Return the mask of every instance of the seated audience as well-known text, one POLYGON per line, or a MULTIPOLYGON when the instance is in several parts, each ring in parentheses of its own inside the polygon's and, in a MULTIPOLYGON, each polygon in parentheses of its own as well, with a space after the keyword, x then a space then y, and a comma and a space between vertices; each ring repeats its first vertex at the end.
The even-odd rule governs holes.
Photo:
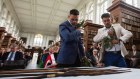
POLYGON ((53 46, 53 51, 55 59, 56 61, 58 53, 59 49, 59 43, 56 43, 54 47, 53 46))
POLYGON ((97 43, 93 43, 91 47, 88 52, 90 52, 91 55, 93 53, 91 52, 95 49, 98 49, 98 44, 97 43))
POLYGON ((8 47, 9 48, 5 48, 5 52, 10 52, 11 49, 8 47))
POLYGON ((13 44, 15 45, 11 45, 10 48, 11 50, 8 52, 4 53, 2 60, 4 63, 4 61, 8 61, 21 60, 23 59, 23 54, 21 52, 17 51, 17 45, 13 44))
POLYGON ((139 62, 140 62, 140 52, 138 52, 136 46, 134 45, 132 45, 132 51, 130 51, 128 55, 125 57, 127 61, 129 66, 135 68, 137 67, 139 62))
POLYGON ((92 54, 93 55, 89 56, 89 60, 90 60, 92 65, 95 66, 99 63, 99 62, 98 50, 97 49, 93 49, 92 54))
POLYGON ((31 52, 25 52, 24 54, 24 58, 28 61, 27 62, 32 59, 31 54, 31 52))
POLYGON ((52 47, 50 47, 49 50, 49 55, 46 57, 45 62, 44 68, 46 68, 55 67, 56 63, 56 62, 53 52, 54 54, 52 47))
POLYGON ((97 51, 98 47, 98 44, 97 43, 93 43, 91 47, 86 53, 87 58, 91 59, 90 58, 90 56, 94 55, 93 54, 93 50, 96 49, 97 51))
POLYGON ((5 50, 6 49, 2 48, 0 50, 0 67, 2 67, 3 63, 2 64, 2 59, 5 52, 5 50))

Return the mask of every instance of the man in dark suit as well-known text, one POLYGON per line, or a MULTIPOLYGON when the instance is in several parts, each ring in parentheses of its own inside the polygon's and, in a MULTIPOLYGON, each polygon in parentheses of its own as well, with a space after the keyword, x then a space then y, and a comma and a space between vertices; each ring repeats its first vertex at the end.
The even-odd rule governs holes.
POLYGON ((80 58, 85 57, 84 51, 81 39, 81 34, 79 29, 77 28, 76 27, 76 23, 77 25, 79 15, 79 11, 75 9, 71 9, 73 10, 70 10, 70 13, 68 17, 68 20, 59 25, 59 32, 61 39, 61 43, 59 52, 57 60, 58 66, 59 67, 79 67, 81 63, 80 60, 80 58))
POLYGON ((10 52, 8 52, 4 53, 2 60, 4 62, 5 61, 9 61, 22 60, 23 58, 23 54, 21 52, 17 51, 17 45, 11 45, 11 47, 9 48, 11 48, 10 52))

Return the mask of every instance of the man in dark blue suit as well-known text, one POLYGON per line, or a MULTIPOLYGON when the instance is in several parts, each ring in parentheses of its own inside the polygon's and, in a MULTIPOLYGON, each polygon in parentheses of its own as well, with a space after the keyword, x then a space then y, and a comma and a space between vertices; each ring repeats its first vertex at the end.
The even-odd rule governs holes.
POLYGON ((18 45, 14 44, 9 47, 11 48, 10 52, 8 52, 4 53, 2 60, 3 62, 6 61, 12 61, 19 60, 23 60, 23 53, 18 51, 17 50, 17 46, 18 45))
POLYGON ((76 27, 78 20, 79 15, 79 11, 75 9, 71 9, 73 10, 70 10, 70 13, 68 17, 68 20, 59 25, 59 32, 61 39, 61 43, 59 52, 57 60, 58 66, 59 67, 80 67, 81 62, 80 61, 81 58, 85 57, 84 51, 81 39, 81 34, 79 29, 77 28, 76 27))

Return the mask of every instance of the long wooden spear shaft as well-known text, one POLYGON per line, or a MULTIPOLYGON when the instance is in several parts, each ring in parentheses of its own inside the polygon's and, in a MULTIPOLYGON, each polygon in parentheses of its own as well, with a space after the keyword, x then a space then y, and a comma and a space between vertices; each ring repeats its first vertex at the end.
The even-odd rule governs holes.
POLYGON ((103 75, 108 74, 117 74, 118 73, 131 72, 127 70, 114 70, 108 69, 106 70, 72 70, 65 72, 50 72, 36 73, 26 73, 12 74, 1 74, 0 77, 10 77, 25 76, 32 76, 43 77, 48 78, 52 77, 65 76, 74 76, 87 75, 92 76, 97 75, 101 75, 105 74, 103 75))

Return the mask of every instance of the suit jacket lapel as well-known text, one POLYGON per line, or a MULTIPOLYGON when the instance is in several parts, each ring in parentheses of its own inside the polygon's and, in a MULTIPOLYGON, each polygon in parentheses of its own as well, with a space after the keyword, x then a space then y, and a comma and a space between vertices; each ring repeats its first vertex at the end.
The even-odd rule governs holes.
POLYGON ((71 25, 69 21, 66 21, 67 26, 66 26, 69 31, 71 32, 75 30, 75 28, 71 25))
POLYGON ((15 52, 15 57, 14 59, 15 61, 18 56, 16 55, 19 53, 15 52))
POLYGON ((137 50, 135 56, 140 56, 139 52, 137 50))
POLYGON ((111 26, 114 28, 114 29, 116 37, 119 38, 119 35, 117 34, 119 34, 116 26, 114 25, 111 26))

